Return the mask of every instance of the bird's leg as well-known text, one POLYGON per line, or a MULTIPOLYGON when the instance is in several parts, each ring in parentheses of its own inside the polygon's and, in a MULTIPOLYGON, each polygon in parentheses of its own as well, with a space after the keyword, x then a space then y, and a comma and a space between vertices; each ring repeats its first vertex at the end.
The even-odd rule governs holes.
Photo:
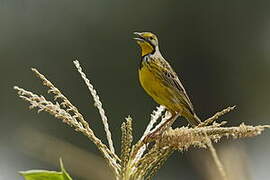
POLYGON ((156 137, 160 135, 170 127, 177 118, 180 115, 176 113, 172 113, 171 111, 171 117, 168 119, 155 130, 146 136, 143 141, 145 142, 149 142, 156 137))

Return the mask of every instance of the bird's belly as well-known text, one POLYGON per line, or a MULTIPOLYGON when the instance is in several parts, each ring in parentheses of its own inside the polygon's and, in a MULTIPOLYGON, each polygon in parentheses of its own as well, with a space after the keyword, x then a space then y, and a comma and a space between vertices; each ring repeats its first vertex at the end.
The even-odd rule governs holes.
POLYGON ((180 110, 179 103, 177 102, 177 98, 175 97, 175 93, 174 93, 166 86, 164 81, 154 72, 150 70, 146 67, 142 67, 139 71, 139 79, 141 84, 144 89, 157 103, 165 106, 169 109, 171 110, 178 111, 180 110))

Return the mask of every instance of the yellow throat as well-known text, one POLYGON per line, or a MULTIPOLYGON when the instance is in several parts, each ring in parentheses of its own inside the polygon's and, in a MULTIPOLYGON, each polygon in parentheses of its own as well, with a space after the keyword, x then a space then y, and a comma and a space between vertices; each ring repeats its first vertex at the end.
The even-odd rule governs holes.
POLYGON ((138 43, 141 48, 141 55, 144 56, 153 52, 154 51, 154 47, 150 44, 147 42, 138 42, 138 43))

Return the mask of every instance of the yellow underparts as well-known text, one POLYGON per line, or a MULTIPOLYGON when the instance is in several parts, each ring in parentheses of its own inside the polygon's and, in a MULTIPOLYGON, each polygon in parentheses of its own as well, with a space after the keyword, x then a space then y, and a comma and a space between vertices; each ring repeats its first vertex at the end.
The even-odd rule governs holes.
POLYGON ((183 110, 181 106, 177 101, 176 93, 172 91, 172 89, 166 85, 166 83, 161 79, 160 78, 155 70, 151 70, 151 65, 143 65, 139 70, 139 79, 142 86, 149 95, 158 103, 165 106, 170 110, 176 112, 180 112, 183 110))
POLYGON ((138 41, 138 43, 141 48, 141 55, 144 56, 153 52, 154 50, 153 46, 147 42, 142 42, 138 41))

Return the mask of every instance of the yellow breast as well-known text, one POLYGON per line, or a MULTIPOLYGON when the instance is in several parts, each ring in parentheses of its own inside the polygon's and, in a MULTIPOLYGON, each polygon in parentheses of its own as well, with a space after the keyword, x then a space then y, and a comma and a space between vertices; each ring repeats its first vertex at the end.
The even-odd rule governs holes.
POLYGON ((178 104, 174 102, 175 96, 174 98, 175 95, 167 85, 166 87, 166 84, 163 79, 161 79, 156 71, 158 70, 156 69, 151 69, 151 67, 147 65, 143 65, 139 70, 139 79, 142 86, 145 90, 157 103, 165 106, 169 109, 177 111, 179 110, 179 104, 178 104))
POLYGON ((159 85, 161 84, 156 82, 159 81, 156 76, 148 67, 144 66, 140 69, 139 70, 139 79, 142 86, 149 95, 153 97, 154 96, 158 96, 158 92, 162 87, 159 85))

